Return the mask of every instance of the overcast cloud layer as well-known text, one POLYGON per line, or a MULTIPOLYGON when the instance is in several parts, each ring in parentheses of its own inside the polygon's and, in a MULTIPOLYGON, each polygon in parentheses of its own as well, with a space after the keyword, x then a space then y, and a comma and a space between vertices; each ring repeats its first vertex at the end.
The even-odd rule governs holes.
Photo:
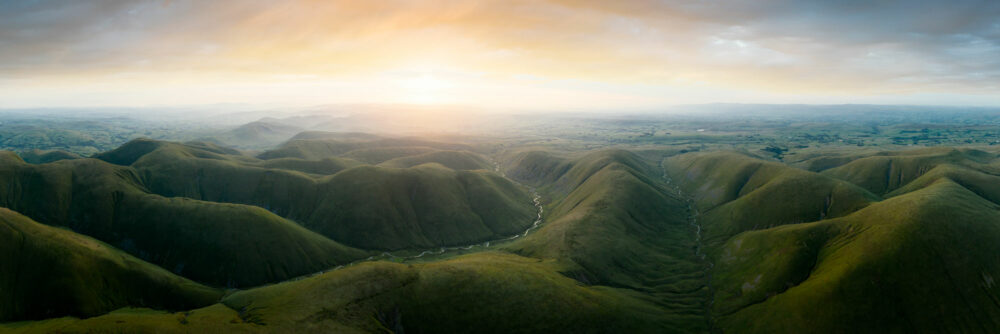
POLYGON ((625 1, 550 0, 544 1, 66 1, 0 1, 0 107, 91 105, 161 105, 175 103, 427 103, 487 105, 505 108, 646 107, 679 103, 724 102, 817 103, 884 103, 1000 105, 1000 1, 625 1))

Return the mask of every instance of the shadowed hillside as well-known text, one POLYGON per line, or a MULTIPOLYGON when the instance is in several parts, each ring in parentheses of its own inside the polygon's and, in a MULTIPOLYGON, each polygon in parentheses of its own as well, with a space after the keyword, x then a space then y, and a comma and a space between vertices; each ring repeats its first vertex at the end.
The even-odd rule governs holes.
POLYGON ((463 245, 506 237, 521 232, 532 223, 535 209, 526 190, 493 173, 483 170, 454 170, 443 166, 438 161, 457 167, 474 168, 487 165, 482 158, 467 152, 440 151, 430 155, 418 155, 398 160, 390 165, 420 164, 410 168, 396 168, 354 164, 343 158, 334 157, 312 162, 287 158, 260 161, 244 156, 190 145, 134 141, 99 158, 128 163, 141 175, 142 182, 151 192, 170 197, 183 197, 208 201, 255 205, 297 222, 310 229, 344 244, 369 249, 391 250, 463 245), (326 176, 309 175, 293 170, 273 169, 277 165, 288 164, 303 170, 332 172, 340 167, 347 168, 326 176), (142 155, 134 159, 118 159, 119 155, 130 158, 136 154, 127 152, 138 152, 142 155))
POLYGON ((516 253, 533 257, 558 259, 566 264, 564 274, 588 285, 602 285, 626 288, 651 296, 662 312, 669 329, 680 331, 701 331, 707 329, 706 309, 708 298, 706 267, 695 251, 698 247, 686 202, 670 195, 652 165, 629 151, 607 150, 592 153, 569 162, 554 163, 544 155, 532 153, 514 160, 539 166, 513 166, 508 168, 527 178, 537 180, 556 179, 542 191, 546 194, 556 194, 556 200, 549 205, 548 223, 534 233, 508 247, 516 253), (563 173, 562 163, 572 166, 563 173))
POLYGON ((137 172, 132 168, 112 165, 96 159, 67 160, 43 165, 30 165, 14 159, 3 159, 0 164, 0 205, 20 212, 44 224, 67 227, 110 244, 131 254, 194 280, 218 285, 243 286, 278 281, 319 270, 365 256, 364 252, 341 245, 263 209, 252 206, 208 202, 182 198, 167 198, 149 193, 137 172))
POLYGON ((223 295, 220 291, 200 285, 122 252, 102 242, 69 231, 40 224, 11 210, 0 208, 0 261, 3 271, 0 276, 0 320, 42 319, 67 315, 84 316, 99 315, 124 306, 142 306, 176 310, 194 308, 216 302, 223 295))
POLYGON ((409 265, 380 262, 367 263, 300 280, 238 292, 224 298, 220 304, 180 313, 165 313, 146 310, 125 310, 86 320, 67 318, 30 323, 0 325, 29 333, 72 332, 156 331, 170 333, 193 331, 256 332, 321 332, 354 333, 390 332, 401 333, 444 333, 469 331, 480 333, 545 332, 607 333, 614 332, 659 332, 671 328, 662 319, 660 309, 630 291, 603 287, 586 287, 571 279, 558 274, 554 263, 499 253, 480 253, 439 262, 409 265))
POLYGON ((503 158, 504 173, 508 176, 521 182, 535 186, 547 185, 553 183, 557 180, 573 166, 567 159, 546 151, 535 151, 520 152, 509 154, 503 158))
POLYGON ((741 232, 788 224, 802 223, 846 215, 880 199, 858 186, 826 176, 732 152, 701 153, 687 154, 667 159, 664 163, 673 179, 680 184, 683 191, 691 195, 699 211, 705 240, 712 244, 720 243, 741 232))
POLYGON ((956 332, 989 333, 1000 326, 1000 289, 992 282, 1000 273, 1000 247, 995 241, 1000 239, 1000 208, 953 182, 943 179, 924 188, 880 202, 845 217, 813 223, 785 226, 742 234, 730 240, 723 248, 717 264, 714 284, 717 288, 715 312, 720 327, 760 333, 817 331, 822 332, 956 332))

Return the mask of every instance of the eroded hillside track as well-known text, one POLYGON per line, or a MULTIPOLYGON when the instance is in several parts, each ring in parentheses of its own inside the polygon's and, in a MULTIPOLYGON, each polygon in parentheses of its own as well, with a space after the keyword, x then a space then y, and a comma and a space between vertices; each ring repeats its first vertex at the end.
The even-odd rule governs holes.
POLYGON ((663 157, 660 161, 659 166, 662 172, 661 176, 668 189, 670 195, 686 203, 688 210, 688 221, 694 232, 694 237, 695 245, 693 250, 696 257, 703 263, 704 269, 703 275, 705 288, 707 289, 704 314, 708 327, 711 331, 713 327, 711 312, 714 301, 714 292, 711 285, 712 277, 712 271, 714 264, 708 257, 703 248, 702 226, 699 220, 700 212, 693 197, 683 191, 681 187, 675 183, 666 168, 665 163, 667 157, 663 157))

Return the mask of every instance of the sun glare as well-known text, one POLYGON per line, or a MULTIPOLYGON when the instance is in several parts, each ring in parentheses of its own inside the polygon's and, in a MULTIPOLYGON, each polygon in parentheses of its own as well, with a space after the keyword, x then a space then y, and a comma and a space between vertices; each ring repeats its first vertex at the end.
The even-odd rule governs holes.
POLYGON ((440 103, 447 99, 447 91, 452 86, 448 81, 440 79, 439 77, 431 73, 424 73, 406 78, 400 80, 399 86, 401 95, 405 102, 421 104, 429 104, 440 103))

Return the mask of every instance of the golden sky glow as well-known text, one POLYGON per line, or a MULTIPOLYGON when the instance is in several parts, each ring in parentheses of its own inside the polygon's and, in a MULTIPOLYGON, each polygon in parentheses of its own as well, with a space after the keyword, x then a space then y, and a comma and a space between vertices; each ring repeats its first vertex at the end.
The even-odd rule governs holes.
POLYGON ((1000 13, 995 1, 957 1, 944 5, 884 2, 869 6, 867 2, 781 1, 697 1, 693 2, 552 0, 542 1, 159 1, 122 3, 46 2, 0 4, 0 107, 193 105, 219 103, 271 103, 293 105, 356 103, 449 104, 502 109, 610 109, 653 108, 670 104, 724 102, 805 103, 880 103, 998 105, 1000 89, 1000 13))

